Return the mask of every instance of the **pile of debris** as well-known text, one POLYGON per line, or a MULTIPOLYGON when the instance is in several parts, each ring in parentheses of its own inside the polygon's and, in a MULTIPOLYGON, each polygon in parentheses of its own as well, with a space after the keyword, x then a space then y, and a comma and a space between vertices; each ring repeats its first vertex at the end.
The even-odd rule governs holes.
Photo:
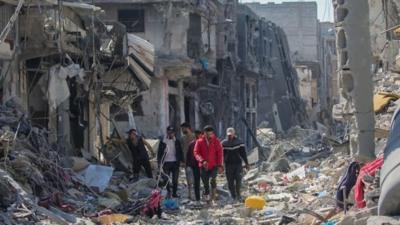
MULTIPOLYGON (((213 205, 193 205, 188 199, 182 198, 179 202, 179 206, 173 210, 166 210, 161 220, 147 220, 142 223, 155 224, 262 224, 311 224, 322 219, 325 214, 336 207, 336 200, 329 196, 334 196, 336 189, 336 184, 347 164, 349 163, 345 153, 341 152, 334 153, 332 149, 325 143, 322 136, 316 131, 295 127, 283 138, 278 138, 271 130, 265 129, 258 132, 258 139, 263 147, 269 146, 276 151, 280 151, 275 158, 270 156, 270 160, 246 172, 243 181, 243 197, 252 196, 266 202, 265 207, 260 207, 257 211, 247 207, 244 200, 239 202, 231 200, 229 194, 224 175, 218 175, 218 201, 213 205), (319 150, 322 143, 327 147, 323 150, 319 150), (294 151, 298 154, 293 157, 294 151)), ((180 190, 181 197, 187 196, 185 187, 181 185, 180 190)), ((184 174, 181 172, 180 184, 184 184, 184 174)))
POLYGON ((93 164, 89 163, 86 159, 77 157, 68 157, 60 153, 61 151, 56 145, 48 142, 50 134, 46 129, 35 127, 27 120, 22 107, 15 101, 9 101, 4 105, 0 107, 0 154, 1 158, 0 167, 0 223, 9 225, 18 224, 93 224, 97 222, 101 224, 110 224, 116 221, 123 222, 133 220, 133 216, 141 214, 156 187, 156 181, 152 179, 144 179, 134 184, 124 172, 117 172, 111 167, 93 164))
MULTIPOLYGON (((224 175, 218 175, 218 201, 213 205, 202 204, 198 205, 186 198, 185 173, 181 171, 179 192, 182 197, 178 200, 161 200, 166 191, 157 189, 157 180, 144 178, 136 182, 132 181, 127 173, 114 170, 116 163, 110 160, 114 167, 94 164, 83 158, 64 156, 56 145, 48 142, 50 134, 47 130, 32 126, 26 118, 22 107, 14 101, 10 101, 0 108, 0 206, 2 210, 0 217, 0 224, 112 224, 116 222, 124 224, 257 224, 316 224, 324 222, 334 224, 354 218, 355 211, 351 211, 346 215, 342 212, 326 221, 324 216, 335 209, 337 203, 335 197, 338 180, 350 163, 347 153, 331 147, 325 136, 318 131, 293 127, 284 138, 279 137, 271 130, 265 128, 258 132, 258 139, 262 147, 272 149, 268 159, 246 173, 243 183, 243 197, 254 196, 265 201, 266 206, 256 210, 246 207, 244 203, 231 201, 224 175), (150 202, 155 204, 151 204, 154 208, 147 208, 150 202), (162 206, 163 213, 159 210, 162 206)), ((377 178, 372 177, 368 187, 376 186, 377 178)), ((375 208, 368 203, 369 214, 375 208)), ((105 150, 115 150, 112 146, 106 146, 105 150)), ((110 156, 115 157, 115 151, 110 151, 110 156)), ((123 160, 115 160, 123 164, 123 160)), ((349 201, 348 205, 356 204, 349 201)))

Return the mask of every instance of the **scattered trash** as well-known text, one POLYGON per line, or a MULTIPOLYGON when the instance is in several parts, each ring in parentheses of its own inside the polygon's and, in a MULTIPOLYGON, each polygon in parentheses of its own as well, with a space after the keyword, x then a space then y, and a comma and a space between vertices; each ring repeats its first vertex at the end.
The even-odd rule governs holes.
POLYGON ((121 214, 112 214, 108 215, 105 215, 98 217, 98 222, 102 225, 111 225, 115 223, 123 223, 127 221, 130 217, 129 215, 121 214))
POLYGON ((390 101, 394 101, 400 98, 400 95, 399 95, 392 93, 385 92, 381 92, 375 95, 374 96, 373 103, 374 101, 374 112, 377 113, 383 110, 390 102, 390 101))
POLYGON ((256 209, 263 209, 266 203, 264 198, 259 196, 248 196, 245 201, 245 205, 247 208, 256 209))
POLYGON ((336 221, 328 221, 321 224, 324 225, 335 225, 339 223, 336 221))
POLYGON ((79 173, 78 174, 78 178, 80 179, 86 184, 91 187, 96 187, 101 192, 103 192, 107 187, 113 173, 114 168, 110 167, 103 166, 97 165, 89 165, 85 170, 79 173))
POLYGON ((175 210, 179 209, 179 204, 177 200, 175 199, 166 199, 163 201, 163 205, 166 209, 171 210, 175 210))

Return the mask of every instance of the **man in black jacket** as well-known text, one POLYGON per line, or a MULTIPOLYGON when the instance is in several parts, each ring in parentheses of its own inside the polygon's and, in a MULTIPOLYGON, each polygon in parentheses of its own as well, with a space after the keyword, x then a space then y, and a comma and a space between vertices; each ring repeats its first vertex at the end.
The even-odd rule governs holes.
POLYGON ((241 192, 240 192, 242 176, 242 162, 243 160, 246 166, 246 169, 249 169, 249 165, 248 163, 247 156, 244 143, 236 136, 234 128, 227 128, 227 139, 223 140, 222 143, 224 151, 224 161, 225 165, 226 175, 228 186, 231 196, 234 200, 241 200, 241 192))
MULTIPOLYGON (((160 142, 157 157, 158 164, 162 169, 167 176, 172 176, 172 197, 176 198, 178 197, 177 193, 179 174, 180 163, 184 161, 182 147, 180 141, 176 137, 176 131, 174 127, 170 126, 167 129, 167 134, 160 142)), ((171 184, 169 183, 167 187, 168 196, 171 196, 171 184)))
POLYGON ((136 181, 139 177, 139 173, 142 166, 145 170, 146 174, 148 178, 152 178, 152 170, 151 165, 149 161, 149 156, 148 154, 145 145, 152 153, 153 151, 151 145, 146 142, 142 137, 138 136, 136 129, 130 129, 128 132, 129 137, 126 141, 126 143, 130 150, 133 158, 133 165, 132 163, 134 178, 136 181))

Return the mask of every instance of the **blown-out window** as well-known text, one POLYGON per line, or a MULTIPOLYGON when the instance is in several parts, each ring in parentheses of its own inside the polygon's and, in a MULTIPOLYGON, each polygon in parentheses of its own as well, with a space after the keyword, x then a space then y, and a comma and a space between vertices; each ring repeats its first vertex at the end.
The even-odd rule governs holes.
POLYGON ((127 32, 136 33, 141 32, 145 32, 145 11, 142 9, 128 9, 124 10, 119 10, 118 13, 118 21, 125 25, 127 30, 127 32))

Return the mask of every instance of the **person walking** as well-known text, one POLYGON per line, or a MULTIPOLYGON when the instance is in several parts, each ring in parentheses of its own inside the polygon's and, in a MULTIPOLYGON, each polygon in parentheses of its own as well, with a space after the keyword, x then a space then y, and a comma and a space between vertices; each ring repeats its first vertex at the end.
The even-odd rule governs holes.
POLYGON ((168 126, 167 130, 167 134, 160 142, 158 150, 157 159, 159 167, 163 170, 166 175, 172 177, 172 185, 170 181, 167 186, 168 196, 170 197, 177 198, 179 197, 177 193, 178 185, 179 173, 180 163, 183 162, 183 154, 181 145, 180 141, 176 137, 176 132, 174 126, 168 126), (172 187, 172 196, 171 193, 171 185, 172 187))
POLYGON ((233 200, 241 200, 241 193, 240 188, 241 190, 242 172, 242 163, 244 162, 247 170, 249 169, 249 165, 246 152, 245 146, 243 142, 236 136, 235 128, 228 128, 226 133, 228 137, 222 141, 222 145, 224 150, 224 159, 226 176, 230 193, 233 200))
POLYGON ((204 193, 207 201, 211 201, 215 200, 216 196, 216 189, 217 185, 216 180, 217 173, 223 173, 223 151, 221 143, 214 133, 214 130, 212 126, 209 125, 204 128, 204 135, 199 139, 197 141, 195 145, 194 152, 195 157, 199 164, 201 176, 204 186, 204 193), (209 197, 210 193, 210 184, 212 189, 211 192, 211 198, 209 197))
MULTIPOLYGON (((193 132, 189 123, 186 122, 181 124, 181 131, 183 135, 181 139, 182 141, 182 147, 185 165, 187 165, 187 154, 189 149, 189 145, 197 138, 193 132)), ((191 199, 193 198, 192 193, 193 179, 194 175, 191 167, 187 166, 185 166, 185 172, 188 189, 188 198, 191 199)))
POLYGON ((194 154, 194 150, 195 146, 197 140, 201 137, 202 133, 201 131, 196 130, 195 133, 194 131, 196 140, 193 140, 189 145, 186 157, 186 168, 190 168, 191 172, 191 175, 190 173, 188 178, 187 176, 189 190, 191 190, 192 186, 194 186, 194 189, 195 199, 198 203, 200 200, 200 179, 201 179, 199 166, 194 154))
POLYGON ((143 167, 148 178, 153 178, 151 164, 150 164, 148 152, 147 153, 146 147, 154 154, 153 150, 150 144, 143 139, 142 137, 137 134, 137 130, 135 129, 130 129, 128 132, 128 138, 126 141, 126 143, 128 147, 131 152, 133 160, 132 161, 132 167, 135 181, 136 179, 137 181, 139 177, 140 169, 143 167))

